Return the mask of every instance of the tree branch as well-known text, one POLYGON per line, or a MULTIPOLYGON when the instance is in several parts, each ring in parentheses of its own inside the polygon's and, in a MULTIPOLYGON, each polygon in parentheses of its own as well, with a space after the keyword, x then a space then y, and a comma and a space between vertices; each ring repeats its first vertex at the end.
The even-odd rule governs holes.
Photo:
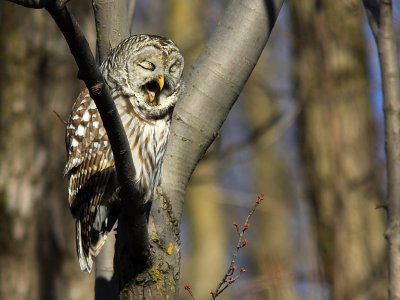
POLYGON ((46 4, 47 0, 9 0, 9 1, 25 7, 31 8, 40 9, 45 7, 45 2, 46 4))
POLYGON ((78 65, 82 77, 89 89, 91 96, 94 100, 100 114, 112 148, 119 185, 121 186, 122 209, 118 221, 117 253, 114 257, 114 272, 118 277, 120 291, 140 270, 145 269, 149 261, 149 245, 147 225, 147 208, 144 207, 143 198, 135 188, 135 170, 128 141, 117 110, 102 76, 91 53, 87 42, 76 21, 66 8, 60 9, 46 8, 50 13, 64 35, 78 65))
MULTIPOLYGON (((392 0, 381 0, 378 11, 374 10, 371 14, 376 16, 373 18, 369 18, 370 25, 373 31, 376 25, 377 41, 381 70, 382 85, 384 104, 387 166, 388 194, 387 202, 388 222, 385 235, 389 245, 388 250, 389 288, 388 286, 389 299, 400 299, 400 118, 400 85, 399 62, 397 54, 396 38, 393 27, 392 10, 392 0)), ((370 9, 366 4, 364 0, 365 9, 370 9)))
POLYGON ((185 189, 195 167, 217 135, 221 126, 258 60, 265 46, 283 1, 261 0, 250 1, 244 0, 234 0, 228 6, 215 31, 185 78, 186 89, 175 109, 173 119, 170 136, 163 164, 162 189, 165 197, 171 202, 174 218, 179 221, 181 217, 185 189))
POLYGON ((250 227, 250 220, 252 216, 258 207, 264 200, 264 194, 260 194, 257 198, 256 202, 247 216, 245 221, 241 229, 238 224, 234 223, 235 228, 238 235, 238 240, 234 251, 232 257, 230 264, 226 272, 216 288, 216 289, 211 291, 211 299, 214 300, 228 288, 232 284, 247 270, 241 267, 238 274, 237 270, 236 261, 240 250, 248 244, 248 240, 244 238, 245 233, 250 227))
MULTIPOLYGON (((116 46, 120 41, 129 36, 129 23, 126 19, 129 13, 126 8, 129 5, 134 5, 135 1, 119 0, 92 0, 92 4, 94 12, 96 25, 96 59, 99 64, 106 58, 112 48, 116 46)), ((116 241, 117 230, 118 222, 116 222, 112 231, 108 232, 108 237, 103 247, 95 261, 96 266, 95 271, 96 280, 95 285, 95 300, 112 299, 117 298, 118 292, 118 283, 115 274, 119 269, 114 270, 116 241)), ((123 244, 125 239, 130 239, 129 232, 126 237, 122 233, 123 229, 120 227, 118 238, 118 247, 123 244)), ((126 214, 122 214, 119 218, 126 218, 126 214)))
POLYGON ((113 153, 119 184, 121 187, 121 193, 123 212, 129 211, 129 217, 123 217, 118 220, 119 228, 121 239, 119 248, 121 257, 117 257, 116 265, 122 269, 116 270, 122 278, 118 278, 121 281, 120 290, 127 280, 125 277, 132 278, 130 273, 125 264, 119 266, 119 263, 133 258, 137 261, 147 261, 149 244, 148 237, 146 211, 144 207, 143 199, 136 189, 134 181, 135 175, 135 171, 128 141, 120 118, 108 88, 100 72, 92 55, 88 44, 76 21, 66 8, 60 9, 46 8, 50 13, 64 35, 79 68, 81 75, 87 86, 100 114, 110 142, 113 153))
POLYGON ((9 0, 9 1, 20 5, 25 7, 37 9, 40 9, 51 6, 61 8, 68 2, 71 0, 54 0, 56 1, 49 0, 9 0))
POLYGON ((92 2, 95 18, 97 33, 96 43, 97 59, 99 63, 105 59, 111 49, 116 47, 123 39, 129 36, 130 22, 128 9, 131 4, 126 0, 93 0, 92 2))
POLYGON ((119 184, 121 188, 122 207, 121 214, 118 220, 118 229, 117 248, 116 257, 114 254, 114 275, 118 275, 119 289, 122 290, 126 283, 132 278, 133 274, 131 264, 135 261, 137 266, 144 268, 148 262, 149 250, 149 244, 147 226, 147 215, 142 196, 137 191, 134 183, 135 171, 129 144, 120 117, 110 93, 92 55, 88 44, 76 21, 66 8, 59 9, 47 8, 48 10, 64 35, 67 42, 79 68, 82 77, 89 90, 90 95, 95 102, 108 136, 113 153, 119 184))
POLYGON ((105 83, 101 73, 98 68, 87 42, 77 22, 69 12, 66 7, 59 9, 48 5, 47 9, 55 21, 62 32, 66 40, 78 66, 80 74, 89 90, 91 97, 95 102, 103 122, 109 138, 113 153, 118 176, 119 183, 125 188, 123 194, 129 190, 131 196, 136 194, 134 182, 135 172, 128 142, 123 126, 107 85, 105 83))

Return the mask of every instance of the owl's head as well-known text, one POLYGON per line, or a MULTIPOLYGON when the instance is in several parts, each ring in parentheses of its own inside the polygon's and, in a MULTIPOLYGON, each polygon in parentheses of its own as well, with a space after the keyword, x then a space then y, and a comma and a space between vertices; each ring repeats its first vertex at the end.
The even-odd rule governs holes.
POLYGON ((176 103, 182 88, 182 73, 184 66, 184 59, 176 45, 172 41, 161 37, 148 35, 136 35, 128 38, 123 41, 115 48, 111 52, 101 66, 101 70, 107 83, 113 91, 119 91, 123 94, 130 97, 133 106, 139 110, 144 115, 148 117, 155 118, 161 117, 167 113, 176 103))

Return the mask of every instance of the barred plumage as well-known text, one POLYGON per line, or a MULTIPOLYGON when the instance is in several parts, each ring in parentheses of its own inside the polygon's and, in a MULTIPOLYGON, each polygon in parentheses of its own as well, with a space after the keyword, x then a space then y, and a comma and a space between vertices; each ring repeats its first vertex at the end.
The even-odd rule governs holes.
MULTIPOLYGON (((150 202, 161 178, 161 165, 169 133, 172 110, 177 101, 181 88, 181 78, 183 67, 183 58, 175 44, 171 41, 160 37, 145 35, 137 35, 122 41, 110 54, 100 67, 106 82, 109 86, 129 141, 136 174, 137 189, 144 192, 144 202, 150 202)), ((94 102, 90 97, 87 88, 78 97, 74 105, 67 125, 66 136, 66 143, 68 160, 64 171, 69 180, 69 202, 72 214, 76 219, 77 251, 81 269, 90 272, 93 264, 92 257, 98 254, 119 213, 118 186, 112 153, 106 132, 94 102)))

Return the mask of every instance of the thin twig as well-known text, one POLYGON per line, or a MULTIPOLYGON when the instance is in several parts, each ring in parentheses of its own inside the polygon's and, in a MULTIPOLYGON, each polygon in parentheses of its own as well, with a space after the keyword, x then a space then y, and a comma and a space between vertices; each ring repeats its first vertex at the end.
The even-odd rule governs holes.
POLYGON ((247 216, 242 228, 239 228, 238 224, 234 222, 234 225, 238 234, 238 239, 235 250, 234 250, 230 264, 227 270, 222 279, 215 290, 210 290, 211 298, 213 300, 215 299, 232 284, 244 273, 246 272, 246 269, 240 267, 239 273, 237 273, 236 260, 240 249, 246 246, 250 242, 244 238, 245 233, 250 227, 250 220, 252 216, 258 207, 264 199, 264 195, 260 194, 257 199, 253 207, 247 216))
POLYGON ((197 300, 193 293, 192 294, 191 286, 189 285, 185 285, 184 288, 189 294, 190 295, 192 299, 197 300))
POLYGON ((65 125, 68 123, 64 120, 62 118, 58 113, 58 111, 57 113, 54 109, 53 112, 60 121, 65 125))

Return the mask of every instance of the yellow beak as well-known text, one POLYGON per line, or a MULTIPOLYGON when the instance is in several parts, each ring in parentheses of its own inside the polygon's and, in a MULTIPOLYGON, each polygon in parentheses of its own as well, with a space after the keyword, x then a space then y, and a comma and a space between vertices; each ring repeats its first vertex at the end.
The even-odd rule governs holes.
POLYGON ((156 92, 158 92, 162 90, 164 86, 165 81, 164 79, 164 75, 160 75, 156 81, 159 87, 158 91, 151 91, 147 89, 148 94, 150 103, 154 102, 156 94, 156 92))
POLYGON ((159 85, 160 89, 160 91, 163 89, 164 85, 164 75, 160 75, 157 81, 159 85))

